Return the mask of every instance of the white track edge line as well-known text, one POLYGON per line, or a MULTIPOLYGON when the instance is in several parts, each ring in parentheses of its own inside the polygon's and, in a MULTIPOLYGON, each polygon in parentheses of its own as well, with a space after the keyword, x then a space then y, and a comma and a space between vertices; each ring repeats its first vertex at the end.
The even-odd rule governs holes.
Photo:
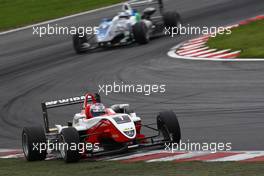
POLYGON ((86 11, 71 15, 70 15, 63 17, 50 20, 34 24, 18 28, 13 29, 6 31, 0 32, 0 36, 3 35, 5 35, 11 33, 20 31, 28 29, 33 27, 47 24, 52 23, 63 20, 76 17, 92 13, 99 11, 100 11, 116 7, 124 3, 117 3, 119 4, 110 5, 112 6, 103 7, 96 9, 86 11))
POLYGON ((251 151, 253 152, 247 151, 249 152, 246 152, 230 156, 219 158, 217 159, 207 160, 207 162, 218 162, 223 161, 221 162, 226 161, 241 161, 245 160, 250 159, 261 156, 264 156, 264 152, 257 152, 251 151))

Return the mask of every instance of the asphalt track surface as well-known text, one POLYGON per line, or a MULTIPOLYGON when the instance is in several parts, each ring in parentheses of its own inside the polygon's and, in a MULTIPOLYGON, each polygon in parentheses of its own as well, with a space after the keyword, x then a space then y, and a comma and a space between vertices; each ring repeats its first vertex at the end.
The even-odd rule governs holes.
MULTIPOLYGON (((131 84, 143 83, 154 84, 166 84, 166 93, 147 96, 140 94, 112 94, 102 97, 105 104, 109 105, 117 103, 130 103, 146 123, 154 122, 157 112, 168 109, 172 109, 177 113, 182 129, 183 139, 195 142, 232 142, 233 150, 264 150, 263 134, 264 128, 264 63, 260 62, 243 63, 195 61, 179 60, 167 57, 167 53, 170 48, 182 41, 194 36, 181 36, 173 38, 165 37, 153 40, 150 44, 142 46, 135 45, 88 54, 76 55, 73 50, 70 36, 53 36, 40 38, 32 35, 33 29, 28 29, 6 35, 0 36, 0 148, 19 148, 21 141, 21 128, 30 125, 42 124, 40 102, 83 94, 88 91, 97 92, 99 84, 111 84, 115 81, 131 84)), ((169 9, 180 11, 186 24, 205 26, 224 25, 231 24, 243 19, 264 13, 264 0, 186 0, 182 1, 176 0, 170 0, 166 2, 169 9)), ((81 25, 85 24, 96 25, 101 18, 112 16, 117 12, 118 8, 110 9, 56 22, 60 25, 81 25)), ((72 115, 80 109, 78 105, 73 107, 56 110, 50 113, 50 118, 57 122, 65 122, 71 119, 72 115)))

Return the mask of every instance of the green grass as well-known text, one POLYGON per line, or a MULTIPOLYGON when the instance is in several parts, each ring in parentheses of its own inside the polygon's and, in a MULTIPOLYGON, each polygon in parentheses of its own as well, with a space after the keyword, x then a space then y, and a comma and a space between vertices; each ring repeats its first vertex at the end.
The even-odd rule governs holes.
POLYGON ((141 162, 137 163, 130 163, 108 162, 91 162, 83 161, 78 163, 72 164, 66 164, 62 161, 51 161, 31 162, 27 162, 21 159, 0 159, 0 175, 7 176, 36 176, 34 175, 43 176, 63 176, 67 175, 82 176, 107 176, 140 176, 173 176, 177 175, 182 176, 250 176, 259 176, 263 175, 264 163, 250 163, 228 162, 209 163, 203 162, 193 162, 175 163, 171 162, 149 163, 145 163, 141 162))
POLYGON ((210 48, 227 49, 237 50, 241 50, 242 51, 240 56, 238 57, 243 58, 264 58, 264 20, 258 20, 260 21, 253 22, 249 24, 240 26, 240 27, 232 29, 232 34, 230 35, 219 35, 218 34, 216 38, 210 38, 207 44, 210 48))
POLYGON ((122 2, 122 0, 0 0, 0 31, 23 26, 60 17, 72 14, 105 6, 110 5, 117 3, 122 2))

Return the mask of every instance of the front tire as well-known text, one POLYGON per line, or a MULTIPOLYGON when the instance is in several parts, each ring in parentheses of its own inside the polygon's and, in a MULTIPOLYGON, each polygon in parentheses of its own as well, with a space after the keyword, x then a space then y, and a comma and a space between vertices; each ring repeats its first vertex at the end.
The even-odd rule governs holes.
POLYGON ((76 53, 79 54, 85 53, 87 51, 84 47, 83 45, 87 43, 88 45, 87 37, 86 35, 82 36, 80 34, 76 34, 74 35, 73 36, 73 46, 76 53))
POLYGON ((25 158, 29 161, 36 161, 45 160, 47 153, 47 149, 41 150, 40 149, 40 145, 43 146, 44 144, 46 149, 47 147, 46 142, 46 138, 44 130, 41 126, 38 126, 34 127, 27 127, 23 128, 22 135, 22 147, 25 158))
POLYGON ((149 43, 150 38, 149 33, 149 31, 146 24, 142 21, 137 23, 133 26, 133 33, 135 41, 140 44, 145 44, 149 43))
POLYGON ((169 141, 175 143, 179 143, 181 139, 181 132, 180 127, 176 114, 172 111, 163 111, 165 112, 160 112, 157 117, 157 125, 158 129, 162 132, 165 141, 169 141))
POLYGON ((63 148, 60 149, 62 157, 66 163, 78 162, 80 160, 81 156, 78 149, 78 144, 80 143, 80 139, 78 131, 74 128, 72 127, 68 127, 70 128, 66 128, 62 129, 61 134, 61 141, 59 141, 63 144, 63 148), (76 150, 72 150, 71 147, 73 145, 75 145, 76 150))

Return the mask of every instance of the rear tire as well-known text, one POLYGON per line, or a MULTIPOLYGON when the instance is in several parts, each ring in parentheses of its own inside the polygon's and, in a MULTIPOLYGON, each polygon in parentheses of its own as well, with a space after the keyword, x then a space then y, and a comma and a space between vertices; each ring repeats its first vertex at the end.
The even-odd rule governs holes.
POLYGON ((61 153, 62 157, 66 163, 78 162, 80 160, 81 156, 77 147, 80 142, 80 139, 78 131, 74 128, 72 127, 68 127, 70 128, 66 128, 62 129, 61 134, 61 140, 60 142, 68 146, 67 147, 62 149, 61 148, 61 153), (75 150, 71 150, 70 146, 75 145, 77 149, 75 150))
POLYGON ((175 143, 179 143, 181 139, 181 132, 180 127, 176 114, 172 111, 163 111, 165 112, 160 112, 157 117, 157 125, 158 129, 162 132, 165 139, 163 139, 175 143))
POLYGON ((178 26, 182 23, 181 18, 179 14, 180 13, 174 12, 165 12, 163 16, 164 23, 165 27, 180 27, 178 26))
POLYGON ((135 41, 140 44, 145 44, 149 43, 150 38, 148 29, 145 23, 141 21, 141 22, 136 23, 133 27, 133 33, 135 41))
POLYGON ((46 138, 44 130, 41 126, 37 126, 35 127, 24 127, 22 133, 22 147, 25 158, 29 161, 36 161, 45 160, 47 154, 47 150, 45 149, 44 151, 40 151, 40 145, 46 145, 45 148, 47 148, 46 142, 46 138), (34 147, 37 145, 38 148, 34 147))

